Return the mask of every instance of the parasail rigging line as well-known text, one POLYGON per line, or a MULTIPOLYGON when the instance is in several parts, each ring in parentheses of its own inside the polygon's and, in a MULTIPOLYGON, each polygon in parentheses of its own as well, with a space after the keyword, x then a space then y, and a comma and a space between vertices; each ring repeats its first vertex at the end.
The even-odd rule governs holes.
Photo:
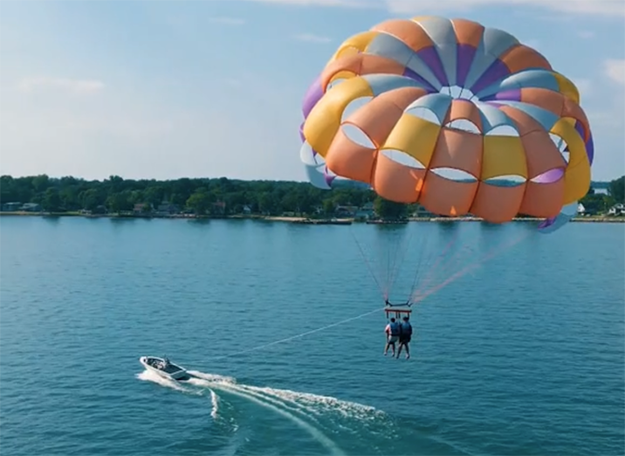
MULTIPOLYGON (((268 348, 272 346, 280 344, 301 338, 360 319, 373 314, 388 309, 385 307, 380 307, 356 316, 352 317, 336 322, 311 330, 254 347, 247 349, 216 357, 208 358, 212 360, 218 360, 233 357, 268 348)), ((412 302, 416 304, 422 302, 428 297, 434 294, 446 286, 462 277, 473 270, 478 268, 482 264, 515 245, 530 235, 530 232, 520 236, 505 247, 500 249, 494 249, 479 261, 464 268, 449 277, 430 289, 414 298, 412 302)))

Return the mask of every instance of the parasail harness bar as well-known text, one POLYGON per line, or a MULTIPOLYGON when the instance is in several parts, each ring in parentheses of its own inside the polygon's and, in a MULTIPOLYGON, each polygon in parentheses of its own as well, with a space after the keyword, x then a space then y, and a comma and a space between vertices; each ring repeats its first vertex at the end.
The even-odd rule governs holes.
POLYGON ((388 320, 393 313, 396 319, 401 319, 404 315, 409 317, 412 312, 410 308, 413 304, 409 301, 401 304, 392 304, 387 300, 385 301, 386 307, 384 310, 388 320))

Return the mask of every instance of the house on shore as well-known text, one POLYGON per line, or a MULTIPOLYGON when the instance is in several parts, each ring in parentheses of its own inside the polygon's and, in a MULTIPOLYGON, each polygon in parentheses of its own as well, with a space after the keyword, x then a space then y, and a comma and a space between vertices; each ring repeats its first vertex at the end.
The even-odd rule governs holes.
POLYGON ((156 211, 158 216, 169 216, 177 214, 181 211, 180 210, 177 205, 174 204, 166 201, 164 201, 157 207, 156 211))
POLYGON ((39 204, 35 203, 25 203, 25 204, 21 206, 20 210, 22 211, 29 212, 41 212, 42 208, 39 204))
POLYGON ((4 212, 15 212, 20 210, 20 208, 24 205, 20 202, 9 202, 3 204, 1 210, 4 212))
POLYGON ((625 215, 625 204, 619 203, 611 207, 608 211, 608 215, 616 216, 620 216, 625 215))

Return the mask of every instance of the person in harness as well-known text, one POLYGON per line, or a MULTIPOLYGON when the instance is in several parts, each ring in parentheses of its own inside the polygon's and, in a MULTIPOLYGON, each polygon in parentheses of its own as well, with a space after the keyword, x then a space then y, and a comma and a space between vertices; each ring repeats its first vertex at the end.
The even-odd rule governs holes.
POLYGON ((399 344, 396 356, 398 359, 404 346, 406 350, 406 359, 410 358, 409 344, 411 340, 412 332, 412 327, 409 321, 408 316, 405 316, 400 326, 399 340, 399 344))
POLYGON ((399 340, 400 332, 400 323, 396 322, 395 318, 391 318, 385 329, 385 333, 387 336, 387 340, 384 351, 384 356, 386 356, 389 348, 392 348, 392 355, 395 356, 395 343, 399 340))

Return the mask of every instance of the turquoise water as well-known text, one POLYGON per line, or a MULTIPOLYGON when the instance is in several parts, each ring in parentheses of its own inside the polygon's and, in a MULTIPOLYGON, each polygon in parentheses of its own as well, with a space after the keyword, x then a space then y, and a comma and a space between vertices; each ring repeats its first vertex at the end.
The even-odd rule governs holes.
POLYGON ((0 338, 0 443, 3 455, 296 455, 317 454, 384 455, 619 455, 624 453, 624 224, 572 224, 551 235, 537 235, 529 223, 494 226, 475 223, 414 223, 402 226, 308 226, 248 221, 129 220, 5 217, 0 220, 1 251, 0 338), (415 278, 422 294, 431 293, 414 307, 412 359, 382 357, 386 321, 374 273, 384 290, 389 269, 401 271, 391 292, 392 301, 405 300, 415 278), (190 384, 167 382, 144 372, 137 358, 143 355, 167 355, 199 376, 190 384), (385 255, 398 247, 403 254, 385 255), (393 259, 404 260, 394 269, 393 259))

